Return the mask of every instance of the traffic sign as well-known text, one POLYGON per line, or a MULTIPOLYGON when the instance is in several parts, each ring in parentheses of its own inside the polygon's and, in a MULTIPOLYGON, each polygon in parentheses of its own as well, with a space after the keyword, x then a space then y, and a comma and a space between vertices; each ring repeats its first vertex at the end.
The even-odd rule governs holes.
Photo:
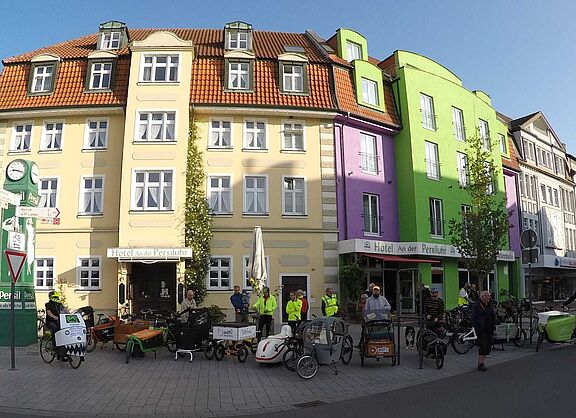
POLYGON ((4 189, 0 189, 0 201, 6 203, 13 204, 11 205, 18 206, 20 203, 21 199, 21 195, 10 192, 4 189))
POLYGON ((25 234, 19 232, 13 231, 8 231, 8 239, 7 248, 10 250, 25 252, 26 248, 26 243, 25 234))
POLYGON ((522 263, 525 264, 534 263, 538 263, 538 260, 539 252, 538 248, 534 248, 530 249, 523 249, 522 252, 522 263))
POLYGON ((521 244, 522 248, 526 249, 533 248, 537 245, 538 240, 538 236, 536 232, 532 229, 527 229, 521 232, 521 244))
POLYGON ((25 261, 27 254, 24 252, 15 251, 11 250, 4 250, 5 254, 8 264, 8 265, 12 278, 14 285, 17 281, 25 261))
POLYGON ((20 217, 39 218, 43 218, 52 219, 57 218, 60 214, 59 208, 47 207, 34 207, 20 206, 16 208, 16 216, 20 217))

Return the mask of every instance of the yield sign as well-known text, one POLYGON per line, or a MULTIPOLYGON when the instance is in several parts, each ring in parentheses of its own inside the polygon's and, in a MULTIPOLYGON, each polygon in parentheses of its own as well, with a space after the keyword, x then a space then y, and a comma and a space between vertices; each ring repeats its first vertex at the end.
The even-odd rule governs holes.
POLYGON ((9 250, 4 250, 14 285, 17 282, 26 258, 26 253, 17 251, 9 250))

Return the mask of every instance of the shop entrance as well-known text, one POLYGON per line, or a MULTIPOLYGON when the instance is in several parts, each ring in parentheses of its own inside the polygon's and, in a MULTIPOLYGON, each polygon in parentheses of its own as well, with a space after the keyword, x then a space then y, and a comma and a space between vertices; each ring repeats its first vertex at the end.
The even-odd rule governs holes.
MULTIPOLYGON (((287 275, 281 277, 282 291, 282 299, 281 303, 282 315, 282 322, 287 322, 288 320, 286 312, 286 306, 290 298, 290 292, 295 292, 299 289, 303 291, 305 297, 308 298, 307 291, 307 281, 308 277, 306 276, 287 275)), ((308 318, 302 318, 303 320, 308 318)))
POLYGON ((176 310, 176 263, 163 263, 160 262, 151 264, 137 263, 132 263, 129 278, 130 295, 132 300, 132 312, 137 313, 145 309, 149 309, 172 312, 176 310))

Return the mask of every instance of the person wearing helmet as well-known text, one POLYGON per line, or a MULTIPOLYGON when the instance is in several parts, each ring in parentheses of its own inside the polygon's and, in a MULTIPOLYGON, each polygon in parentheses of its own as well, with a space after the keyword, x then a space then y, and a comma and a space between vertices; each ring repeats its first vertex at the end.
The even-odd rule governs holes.
POLYGON ((52 341, 55 348, 55 336, 56 332, 60 329, 59 318, 60 313, 64 313, 65 309, 62 303, 62 298, 60 292, 53 291, 49 293, 49 302, 45 303, 46 319, 46 326, 51 330, 52 334, 52 341))

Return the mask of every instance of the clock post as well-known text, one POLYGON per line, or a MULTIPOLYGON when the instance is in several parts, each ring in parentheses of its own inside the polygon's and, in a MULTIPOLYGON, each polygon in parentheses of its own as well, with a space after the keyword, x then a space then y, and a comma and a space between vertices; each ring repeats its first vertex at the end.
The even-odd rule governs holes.
MULTIPOLYGON (((26 253, 26 260, 14 288, 14 318, 16 323, 15 346, 26 346, 37 342, 37 310, 35 300, 34 278, 35 242, 36 219, 28 217, 16 217, 16 205, 4 201, 1 218, 2 226, 0 237, 1 251, 4 258, 4 250, 13 250, 26 253)), ((9 192, 20 196, 20 206, 38 206, 40 199, 38 192, 38 165, 30 160, 17 159, 10 162, 6 168, 3 189, 9 192)), ((10 325, 11 289, 12 279, 8 265, 3 258, 0 264, 0 346, 11 345, 10 325)))

